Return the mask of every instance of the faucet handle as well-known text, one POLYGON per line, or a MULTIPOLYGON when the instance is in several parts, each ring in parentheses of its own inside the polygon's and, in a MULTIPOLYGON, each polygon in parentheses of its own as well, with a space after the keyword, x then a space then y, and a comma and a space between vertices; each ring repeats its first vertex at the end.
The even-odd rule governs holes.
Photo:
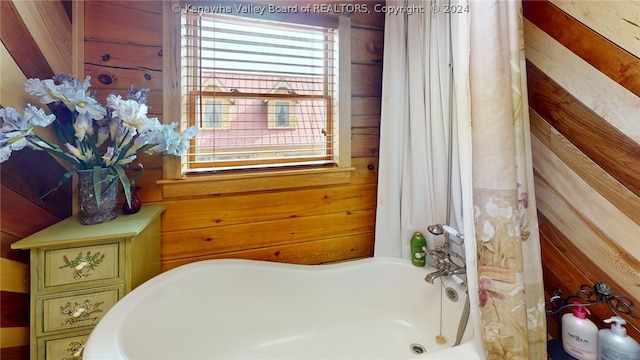
POLYGON ((453 274, 451 277, 458 285, 463 286, 464 286, 466 282, 463 278, 456 274, 453 274))

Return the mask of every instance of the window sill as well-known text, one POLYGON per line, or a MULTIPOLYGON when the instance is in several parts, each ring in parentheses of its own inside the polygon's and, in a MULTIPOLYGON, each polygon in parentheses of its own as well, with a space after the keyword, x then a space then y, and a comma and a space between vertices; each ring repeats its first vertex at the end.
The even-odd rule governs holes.
POLYGON ((176 180, 159 180, 158 184, 162 185, 163 197, 167 199, 193 196, 214 195, 290 189, 319 186, 347 184, 351 183, 351 175, 356 168, 350 167, 343 168, 335 167, 329 168, 320 168, 271 171, 204 175, 192 175, 176 180))

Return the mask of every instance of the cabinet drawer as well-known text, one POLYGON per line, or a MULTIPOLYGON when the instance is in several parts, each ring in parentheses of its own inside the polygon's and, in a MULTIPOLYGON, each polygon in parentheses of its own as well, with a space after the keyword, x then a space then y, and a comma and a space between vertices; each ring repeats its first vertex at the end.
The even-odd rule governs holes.
POLYGON ((38 316, 37 320, 41 325, 36 326, 40 335, 60 330, 66 330, 79 328, 96 325, 104 315, 119 299, 124 293, 124 285, 117 287, 95 289, 91 292, 86 291, 82 292, 70 293, 55 297, 53 296, 38 299, 37 309, 42 309, 42 316, 38 316))
POLYGON ((120 242, 113 243, 71 248, 51 250, 44 251, 45 288, 55 286, 80 283, 104 279, 117 278, 120 276, 120 242))
POLYGON ((89 333, 81 335, 76 335, 64 337, 48 337, 39 339, 39 359, 45 360, 78 360, 82 359, 82 354, 84 350, 84 347, 89 336, 89 333))

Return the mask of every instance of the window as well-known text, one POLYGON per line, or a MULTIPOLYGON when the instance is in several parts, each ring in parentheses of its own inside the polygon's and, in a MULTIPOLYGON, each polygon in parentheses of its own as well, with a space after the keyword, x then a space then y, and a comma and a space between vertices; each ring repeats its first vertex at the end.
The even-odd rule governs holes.
POLYGON ((272 119, 270 129, 276 129, 291 128, 295 121, 295 116, 294 112, 289 109, 289 105, 292 105, 287 101, 279 101, 275 100, 273 105, 274 107, 272 119))
POLYGON ((225 170, 327 165, 350 166, 350 140, 349 115, 340 117, 340 112, 349 111, 350 93, 342 94, 339 67, 339 22, 348 21, 334 16, 328 25, 325 20, 309 25, 224 14, 196 14, 187 12, 181 15, 181 84, 183 124, 200 126, 198 137, 191 144, 186 158, 184 170, 188 173, 199 173, 225 170))

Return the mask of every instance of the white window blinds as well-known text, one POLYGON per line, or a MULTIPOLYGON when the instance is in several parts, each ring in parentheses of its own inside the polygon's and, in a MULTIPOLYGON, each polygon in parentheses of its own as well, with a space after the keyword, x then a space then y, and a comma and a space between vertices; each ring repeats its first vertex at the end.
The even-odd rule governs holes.
POLYGON ((338 27, 309 26, 228 15, 186 13, 182 19, 182 52, 183 116, 189 125, 197 125, 200 129, 198 136, 191 144, 187 158, 187 172, 194 172, 303 165, 319 165, 336 163, 338 126, 338 27))

